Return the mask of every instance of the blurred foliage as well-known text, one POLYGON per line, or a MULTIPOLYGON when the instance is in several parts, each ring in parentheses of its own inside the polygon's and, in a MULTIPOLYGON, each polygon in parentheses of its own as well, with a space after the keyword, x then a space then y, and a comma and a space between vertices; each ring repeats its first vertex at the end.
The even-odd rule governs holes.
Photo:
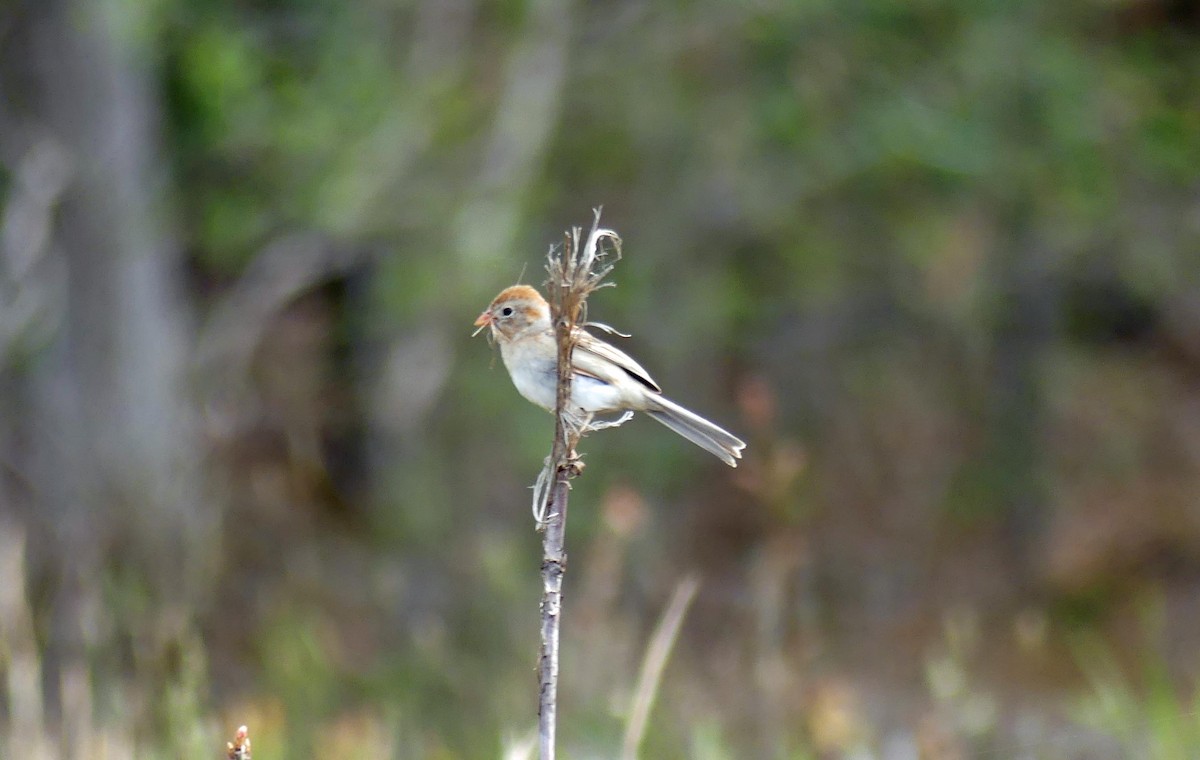
MULTIPOLYGON (((1156 711, 1174 715, 1159 757, 1195 754, 1190 702, 1171 702, 1165 670, 1196 666, 1177 654, 1143 685, 1124 687, 1098 647, 1064 669, 1061 636, 1079 627, 1119 640, 1129 598, 1150 586, 1167 588, 1166 616, 1188 627, 1200 551, 1200 348, 1200 10, 1189 0, 765 2, 597 3, 370 0, 103 0, 107 30, 65 24, 80 3, 13 3, 0 17, 0 175, 6 311, 3 341, 4 468, 14 483, 37 480, 22 468, 36 398, 69 308, 17 309, 44 284, 13 243, 46 218, 47 262, 78 247, 57 215, 81 200, 28 189, 41 136, 67 144, 42 98, 59 73, 34 30, 104 36, 145 88, 146 159, 166 181, 148 214, 181 243, 169 270, 181 278, 189 369, 177 405, 196 409, 205 505, 218 516, 216 534, 183 535, 208 561, 178 600, 160 587, 154 564, 121 559, 157 502, 85 493, 103 525, 96 574, 81 585, 98 600, 87 657, 98 693, 155 703, 145 745, 183 754, 248 722, 260 757, 490 757, 532 721, 537 555, 526 489, 550 444, 551 418, 516 397, 495 351, 468 337, 471 318, 502 285, 541 281, 544 249, 597 205, 626 241, 614 288, 593 296, 591 317, 635 333, 628 345, 674 397, 748 437, 750 458, 735 474, 645 420, 588 439, 572 509, 561 735, 571 754, 612 754, 645 636, 677 577, 698 567, 706 582, 668 671, 646 743, 652 757, 974 756, 952 753, 1031 745, 1052 732, 1020 694, 1093 689, 1098 728, 1133 747, 1156 711), (962 650, 943 629, 966 607, 980 642, 962 650), (964 694, 987 706, 985 725, 972 720, 964 694)), ((56 571, 33 560, 27 595, 40 653, 53 660, 56 571)), ((35 545, 48 518, 35 486, 24 510, 7 487, 1 518, 25 525, 35 545)))
POLYGON ((1166 760, 1190 757, 1200 745, 1200 718, 1194 686, 1183 688, 1171 671, 1171 665, 1164 656, 1164 625, 1162 599, 1141 602, 1139 613, 1143 639, 1132 678, 1118 654, 1094 636, 1086 636, 1076 643, 1077 657, 1091 687, 1089 694, 1075 707, 1080 721, 1105 733, 1114 734, 1126 755, 1166 760))

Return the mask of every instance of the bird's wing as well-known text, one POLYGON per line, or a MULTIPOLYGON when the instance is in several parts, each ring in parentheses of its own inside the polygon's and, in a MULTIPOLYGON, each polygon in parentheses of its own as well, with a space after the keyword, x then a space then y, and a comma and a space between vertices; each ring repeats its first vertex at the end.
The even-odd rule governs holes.
POLYGON ((621 350, 601 340, 581 329, 577 329, 575 350, 572 356, 572 365, 577 371, 607 382, 614 382, 614 366, 649 389, 661 394, 661 389, 642 366, 621 350))

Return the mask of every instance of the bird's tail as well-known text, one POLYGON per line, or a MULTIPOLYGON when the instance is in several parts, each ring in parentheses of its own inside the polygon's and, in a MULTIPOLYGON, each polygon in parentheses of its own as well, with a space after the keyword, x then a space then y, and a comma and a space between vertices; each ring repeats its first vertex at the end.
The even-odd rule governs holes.
POLYGON ((732 467, 736 467, 746 445, 743 441, 720 427, 664 397, 655 395, 645 411, 648 415, 678 434, 716 456, 732 467))

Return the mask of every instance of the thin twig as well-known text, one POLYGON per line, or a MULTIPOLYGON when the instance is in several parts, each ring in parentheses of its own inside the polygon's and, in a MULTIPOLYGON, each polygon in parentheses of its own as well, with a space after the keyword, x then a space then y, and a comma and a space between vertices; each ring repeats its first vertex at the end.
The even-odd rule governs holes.
POLYGON ((652 636, 641 666, 638 681, 627 720, 621 756, 622 760, 636 760, 650 712, 657 694, 663 670, 672 650, 687 611, 698 590, 700 582, 696 575, 688 574, 678 584, 652 636))
MULTIPOLYGON (((546 286, 557 343, 557 383, 555 436, 547 469, 554 474, 546 506, 539 516, 539 527, 544 530, 542 571, 543 593, 541 604, 541 648, 539 662, 539 757, 543 760, 555 758, 555 746, 560 624, 562 605, 562 582, 566 567, 565 532, 570 478, 581 473, 582 465, 574 450, 588 423, 569 403, 571 392, 571 358, 577 326, 584 323, 586 297, 600 285, 613 266, 605 260, 611 255, 615 261, 620 255, 620 240, 614 231, 599 228, 600 213, 597 208, 591 230, 584 246, 580 247, 581 228, 575 227, 567 234, 564 246, 552 248, 548 257, 546 286)), ((545 484, 542 476, 535 491, 535 507, 545 484)))

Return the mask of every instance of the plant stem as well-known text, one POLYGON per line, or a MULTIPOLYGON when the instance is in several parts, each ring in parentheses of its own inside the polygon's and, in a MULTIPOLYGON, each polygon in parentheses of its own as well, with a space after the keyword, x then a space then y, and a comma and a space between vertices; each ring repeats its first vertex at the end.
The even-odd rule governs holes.
POLYGON ((571 229, 561 250, 552 249, 547 266, 547 290, 557 343, 557 371, 555 435, 549 464, 553 480, 545 512, 542 570, 543 591, 541 605, 541 645, 539 661, 539 743, 541 760, 553 760, 555 753, 560 630, 563 580, 566 569, 565 532, 570 479, 583 469, 574 451, 589 421, 581 418, 581 410, 571 408, 572 355, 578 323, 587 297, 613 268, 605 256, 620 257, 620 239, 614 232, 600 228, 598 209, 589 235, 581 251, 579 227, 571 229))
POLYGON ((659 686, 663 670, 673 648, 684 618, 699 588, 700 582, 696 575, 690 573, 676 586, 669 603, 655 629, 645 653, 627 721, 621 756, 621 760, 636 760, 648 720, 659 686))
POLYGON ((566 555, 564 548, 565 521, 569 489, 567 482, 568 470, 558 470, 549 503, 551 512, 544 535, 542 571, 543 589, 542 603, 541 650, 539 661, 539 719, 540 759, 552 760, 555 755, 556 719, 560 628, 563 577, 565 573, 566 555))

